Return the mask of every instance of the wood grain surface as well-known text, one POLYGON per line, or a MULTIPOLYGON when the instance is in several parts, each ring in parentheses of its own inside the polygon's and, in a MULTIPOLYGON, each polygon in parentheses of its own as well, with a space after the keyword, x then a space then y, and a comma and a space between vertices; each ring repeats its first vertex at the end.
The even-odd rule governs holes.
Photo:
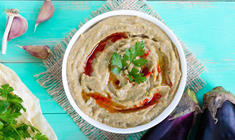
MULTIPOLYGON (((36 81, 33 76, 45 70, 41 61, 32 57, 23 50, 15 46, 18 45, 32 45, 45 44, 51 47, 63 40, 63 39, 70 31, 78 26, 81 21, 89 15, 93 11, 101 6, 105 1, 53 1, 55 8, 55 13, 51 19, 39 25, 36 32, 33 31, 37 16, 38 13, 42 4, 42 1, 14 1, 0 0, 0 44, 5 29, 6 19, 5 9, 16 8, 20 10, 20 14, 28 20, 29 29, 23 36, 11 40, 8 44, 7 54, 5 55, 0 54, 0 61, 14 70, 26 85, 40 100, 42 110, 44 115, 55 131, 59 140, 68 140, 87 139, 69 116, 36 81)), ((202 102, 203 94, 216 86, 223 86, 227 89, 235 93, 235 23, 235 2, 165 2, 149 1, 148 3, 158 12, 165 22, 178 36, 207 68, 206 72, 202 76, 203 80, 207 83, 206 87, 197 93, 200 102, 202 102)))

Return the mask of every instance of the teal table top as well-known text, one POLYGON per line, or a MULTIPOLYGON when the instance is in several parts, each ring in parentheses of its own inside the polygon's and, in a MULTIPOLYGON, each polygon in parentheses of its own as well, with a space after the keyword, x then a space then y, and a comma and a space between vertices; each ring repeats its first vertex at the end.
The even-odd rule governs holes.
MULTIPOLYGON (((22 36, 12 40, 8 44, 7 54, 5 55, 0 54, 0 62, 12 68, 19 76, 26 85, 40 100, 42 111, 44 115, 56 133, 59 140, 63 140, 88 139, 84 135, 69 116, 36 81, 33 76, 45 70, 41 60, 32 57, 23 50, 15 46, 18 45, 30 45, 45 44, 51 47, 62 40, 70 31, 78 26, 81 21, 89 15, 93 11, 101 6, 105 1, 53 1, 55 8, 55 13, 51 19, 39 25, 36 32, 33 31, 37 16, 43 1, 14 1, 0 0, 0 44, 5 29, 6 17, 4 13, 4 9, 16 8, 20 10, 21 15, 25 17, 28 21, 29 27, 27 32, 22 36)), ((227 89, 235 93, 235 37, 235 11, 235 2, 165 2, 149 1, 148 3, 158 12, 165 22, 178 36, 182 41, 186 43, 189 48, 206 67, 208 69, 202 75, 203 80, 208 84, 196 94, 201 104, 203 95, 203 94, 216 86, 223 86, 227 89)))

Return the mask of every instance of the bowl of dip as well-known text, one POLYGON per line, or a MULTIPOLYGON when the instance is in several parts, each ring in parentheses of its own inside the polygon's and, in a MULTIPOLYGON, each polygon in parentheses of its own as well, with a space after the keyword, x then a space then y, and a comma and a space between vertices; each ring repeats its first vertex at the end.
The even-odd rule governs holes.
POLYGON ((187 65, 183 49, 181 44, 174 33, 163 23, 157 19, 141 12, 129 10, 118 10, 102 14, 90 20, 81 27, 75 34, 70 41, 68 45, 64 56, 62 68, 62 80, 66 95, 71 105, 80 116, 89 123, 98 128, 110 132, 123 134, 140 132, 150 128, 156 125, 162 121, 172 112, 179 102, 185 88, 187 73, 187 65))

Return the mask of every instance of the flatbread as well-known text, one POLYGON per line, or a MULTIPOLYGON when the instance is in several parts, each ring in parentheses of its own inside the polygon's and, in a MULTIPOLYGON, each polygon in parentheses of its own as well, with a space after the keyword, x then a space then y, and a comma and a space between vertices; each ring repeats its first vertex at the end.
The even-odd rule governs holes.
POLYGON ((13 93, 17 95, 23 99, 23 101, 22 105, 26 108, 26 112, 22 112, 22 115, 18 118, 18 122, 29 124, 40 130, 41 133, 45 135, 50 139, 48 140, 57 140, 57 137, 53 130, 42 114, 38 98, 34 96, 31 92, 24 84, 17 75, 16 73, 9 68, 0 63, 0 85, 7 84, 9 84, 14 89, 13 93))

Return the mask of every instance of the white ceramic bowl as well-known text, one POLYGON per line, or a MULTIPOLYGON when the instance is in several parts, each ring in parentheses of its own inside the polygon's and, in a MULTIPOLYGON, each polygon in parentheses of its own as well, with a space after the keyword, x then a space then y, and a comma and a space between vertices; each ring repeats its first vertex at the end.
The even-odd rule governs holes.
POLYGON ((140 132, 150 128, 156 125, 165 119, 175 108, 179 102, 184 91, 186 83, 187 70, 185 57, 181 44, 175 35, 167 26, 157 19, 149 15, 145 14, 141 12, 129 10, 116 10, 118 11, 113 11, 102 14, 90 20, 81 27, 75 34, 70 41, 68 45, 64 56, 62 68, 62 76, 63 84, 65 91, 65 92, 70 103, 77 113, 85 120, 89 123, 98 128, 109 132, 124 134, 140 132), (78 38, 78 37, 93 25, 102 20, 103 19, 114 16, 118 16, 116 15, 128 15, 137 16, 154 23, 155 24, 161 28, 168 36, 175 45, 178 51, 181 65, 182 75, 181 81, 180 81, 178 89, 176 92, 175 96, 170 104, 164 109, 162 113, 157 116, 156 118, 149 122, 145 124, 130 128, 116 128, 106 125, 94 120, 84 113, 80 109, 77 105, 70 92, 67 79, 67 60, 71 49, 78 38))

